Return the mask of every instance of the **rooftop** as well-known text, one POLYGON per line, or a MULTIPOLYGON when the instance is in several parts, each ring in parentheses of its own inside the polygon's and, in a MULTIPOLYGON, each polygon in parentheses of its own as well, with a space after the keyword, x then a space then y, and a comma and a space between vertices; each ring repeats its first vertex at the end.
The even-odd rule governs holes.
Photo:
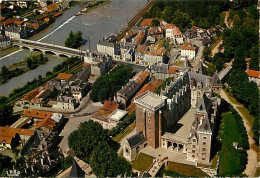
POLYGON ((149 91, 147 91, 143 93, 136 97, 134 101, 135 103, 143 106, 155 111, 155 110, 159 109, 165 105, 165 100, 164 98, 149 91))
POLYGON ((137 81, 138 83, 142 85, 147 78, 149 77, 150 73, 148 70, 143 71, 145 72, 140 72, 136 74, 133 78, 133 80, 137 81))
POLYGON ((50 129, 48 130, 53 130, 53 129, 56 125, 56 121, 49 117, 44 118, 46 119, 42 119, 36 124, 36 128, 44 127, 50 129))
POLYGON ((152 24, 152 22, 153 18, 148 18, 150 19, 144 19, 140 25, 140 27, 145 27, 153 25, 152 24))
POLYGON ((124 117, 127 115, 127 111, 119 109, 116 110, 112 113, 111 113, 109 117, 113 120, 118 121, 119 121, 124 117))
POLYGON ((72 76, 72 74, 61 73, 55 78, 62 80, 67 80, 71 78, 72 76))
MULTIPOLYGON (((10 140, 14 137, 15 137, 16 133, 20 135, 25 135, 29 136, 33 135, 34 131, 35 130, 26 129, 14 128, 8 127, 10 126, 6 126, 4 127, 0 127, 0 140, 2 140, 3 142, 3 140, 8 138, 8 142, 10 140)), ((6 141, 7 143, 7 140, 5 140, 6 141)))
POLYGON ((26 117, 33 117, 43 119, 47 117, 50 117, 54 114, 51 112, 36 110, 25 109, 23 115, 26 117))
POLYGON ((111 101, 105 100, 104 104, 102 109, 105 110, 113 112, 116 110, 117 110, 117 109, 119 106, 119 104, 111 101))
POLYGON ((249 77, 260 78, 260 72, 255 70, 249 70, 248 69, 247 74, 249 77))

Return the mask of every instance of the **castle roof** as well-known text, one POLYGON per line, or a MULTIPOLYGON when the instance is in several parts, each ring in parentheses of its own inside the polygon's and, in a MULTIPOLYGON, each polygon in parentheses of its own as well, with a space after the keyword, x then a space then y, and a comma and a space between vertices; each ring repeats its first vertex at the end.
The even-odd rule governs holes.
POLYGON ((210 105, 210 101, 208 97, 207 97, 205 93, 204 93, 199 102, 196 108, 196 111, 199 112, 205 113, 209 113, 208 110, 209 112, 210 105))
POLYGON ((137 145, 145 141, 146 139, 143 134, 144 133, 138 133, 134 135, 127 139, 128 142, 130 147, 132 148, 137 145))
POLYGON ((203 120, 201 126, 199 127, 199 131, 202 132, 208 132, 212 133, 212 131, 211 126, 207 115, 203 120))
POLYGON ((216 73, 212 76, 211 85, 213 86, 217 85, 221 85, 221 82, 217 73, 216 73))

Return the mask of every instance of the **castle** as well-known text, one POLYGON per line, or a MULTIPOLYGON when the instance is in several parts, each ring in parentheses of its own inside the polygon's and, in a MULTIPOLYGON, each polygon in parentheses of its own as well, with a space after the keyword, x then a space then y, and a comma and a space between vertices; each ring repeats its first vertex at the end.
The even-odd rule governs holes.
POLYGON ((213 96, 213 92, 218 92, 221 88, 221 83, 216 73, 211 77, 203 74, 199 64, 196 70, 192 70, 189 68, 185 71, 175 76, 173 81, 164 88, 159 95, 148 91, 136 97, 134 101, 136 105, 136 134, 126 140, 123 147, 123 156, 129 161, 133 161, 140 150, 145 147, 149 146, 155 149, 159 147, 169 150, 185 154, 186 160, 193 161, 199 163, 206 164, 210 163, 212 144, 216 122, 217 113, 220 100, 213 96))

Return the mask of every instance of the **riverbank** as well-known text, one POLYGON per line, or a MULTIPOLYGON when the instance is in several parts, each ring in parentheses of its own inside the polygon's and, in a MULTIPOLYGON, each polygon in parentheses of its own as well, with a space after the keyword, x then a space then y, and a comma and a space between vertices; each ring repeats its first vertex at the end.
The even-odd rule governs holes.
POLYGON ((97 1, 92 3, 87 6, 89 7, 87 7, 75 15, 77 16, 82 15, 89 12, 89 11, 102 6, 111 2, 110 0, 106 0, 104 1, 97 1))

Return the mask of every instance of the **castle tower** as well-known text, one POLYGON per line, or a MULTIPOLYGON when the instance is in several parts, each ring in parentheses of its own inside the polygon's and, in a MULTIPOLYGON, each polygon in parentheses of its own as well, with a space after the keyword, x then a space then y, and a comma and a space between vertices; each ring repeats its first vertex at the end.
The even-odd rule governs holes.
POLYGON ((164 109, 166 101, 166 97, 159 96, 151 92, 147 91, 137 97, 136 97, 135 101, 136 107, 136 132, 138 133, 142 132, 145 138, 147 139, 148 145, 152 147, 152 148, 156 148, 160 146, 160 141, 161 135, 163 131, 162 124, 162 110, 164 109))

